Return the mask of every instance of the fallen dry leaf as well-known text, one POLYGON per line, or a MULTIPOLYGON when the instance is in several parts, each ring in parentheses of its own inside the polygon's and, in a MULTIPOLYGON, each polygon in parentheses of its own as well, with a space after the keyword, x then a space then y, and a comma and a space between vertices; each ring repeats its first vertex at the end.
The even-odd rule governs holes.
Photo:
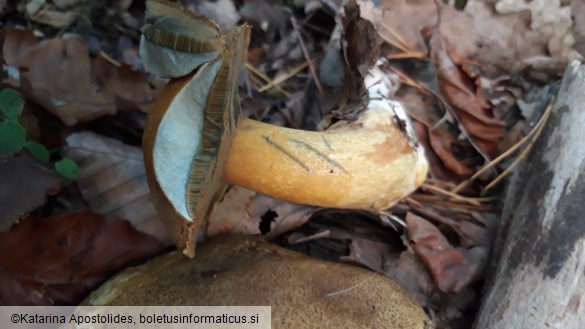
POLYGON ((391 249, 387 243, 375 241, 357 236, 352 238, 349 246, 350 252, 348 256, 342 256, 340 260, 356 263, 378 272, 384 273, 388 270, 386 266, 392 259, 396 259, 400 253, 391 249))
POLYGON ((484 157, 493 159, 498 153, 497 143, 503 138, 503 122, 495 118, 490 106, 481 95, 474 79, 468 76, 454 60, 461 61, 461 58, 452 57, 451 45, 443 36, 439 27, 435 25, 429 43, 431 60, 435 66, 440 89, 442 94, 451 106, 457 119, 461 123, 463 131, 484 157))
POLYGON ((475 0, 469 0, 464 11, 472 16, 482 44, 485 50, 477 53, 478 58, 483 62, 499 66, 514 72, 530 68, 535 71, 550 70, 558 74, 562 72, 569 60, 576 59, 583 59, 583 53, 579 53, 577 49, 583 51, 583 23, 582 19, 585 9, 582 5, 582 1, 546 1, 500 0, 491 1, 475 0))
POLYGON ((41 206, 46 202, 46 195, 56 194, 60 189, 64 181, 61 176, 56 173, 36 160, 27 152, 23 152, 18 155, 8 158, 0 158, 0 232, 5 232, 22 217, 27 215, 32 211, 41 206))
POLYGON ((450 218, 439 213, 435 210, 429 207, 418 209, 421 214, 438 222, 447 226, 456 232, 461 246, 469 248, 478 247, 490 248, 493 241, 492 237, 491 237, 487 228, 466 220, 461 220, 450 218))
POLYGON ((383 0, 376 7, 371 0, 359 0, 361 17, 371 22, 382 39, 389 44, 394 46, 403 52, 412 53, 426 54, 428 50, 422 30, 434 26, 437 22, 437 5, 441 6, 443 18, 441 22, 440 29, 445 38, 454 45, 451 50, 457 58, 466 58, 477 51, 478 36, 474 29, 473 20, 468 14, 456 10, 451 6, 444 5, 434 0, 419 0, 415 1, 405 0, 383 0))
MULTIPOLYGON (((448 169, 444 162, 445 161, 449 161, 453 156, 451 152, 447 153, 447 158, 443 159, 436 153, 430 143, 430 138, 428 128, 425 124, 421 123, 413 119, 412 124, 417 136, 417 139, 425 150, 425 153, 429 166, 430 177, 441 181, 450 182, 458 182, 462 180, 462 176, 459 175, 448 169)), ((460 164, 467 175, 472 171, 462 164, 460 164)))
POLYGON ((49 218, 26 217, 19 225, 14 226, 10 232, 0 234, 0 250, 6 251, 0 254, 0 305, 75 305, 100 284, 112 275, 126 267, 141 261, 160 252, 162 248, 161 244, 151 237, 137 231, 126 221, 111 217, 106 217, 87 211, 67 215, 49 218))
POLYGON ((438 228, 423 218, 412 213, 408 212, 406 216, 407 230, 409 239, 413 246, 413 249, 422 260, 432 274, 433 280, 439 289, 444 292, 458 292, 474 280, 480 268, 473 260, 473 259, 461 250, 452 246, 443 235, 438 228))
POLYGON ((26 8, 27 10, 27 14, 31 21, 51 26, 55 28, 63 28, 72 24, 82 13, 82 8, 70 8, 67 10, 58 10, 56 5, 44 3, 44 1, 29 1, 26 8))
POLYGON ((344 51, 344 59, 354 79, 361 81, 363 76, 367 75, 370 68, 380 57, 380 47, 383 42, 376 30, 376 23, 361 18, 363 14, 363 5, 357 6, 355 2, 350 1, 345 6, 345 15, 343 36, 348 45, 344 51))
POLYGON ((131 104, 135 104, 139 109, 147 110, 149 104, 153 102, 156 91, 151 88, 143 73, 132 71, 126 64, 118 68, 104 62, 102 57, 92 61, 88 50, 81 38, 73 36, 55 38, 37 41, 31 30, 6 30, 3 52, 7 66, 12 67, 7 83, 17 88, 29 99, 35 101, 60 118, 65 124, 72 125, 80 121, 88 121, 107 114, 114 114, 117 110, 117 100, 124 100, 131 104))
POLYGON ((321 258, 333 261, 342 261, 360 265, 381 273, 394 279, 414 297, 421 306, 430 311, 434 323, 440 328, 464 328, 452 325, 454 319, 461 319, 462 313, 474 306, 475 296, 473 288, 464 286, 460 291, 444 293, 440 291, 433 281, 431 274, 421 259, 410 248, 406 249, 403 244, 404 240, 400 238, 400 233, 383 226, 378 222, 370 220, 347 211, 326 210, 316 214, 308 223, 288 234, 283 243, 290 248, 321 258))
POLYGON ((473 172, 469 167, 456 157, 453 151, 453 147, 457 142, 453 136, 447 131, 443 129, 434 129, 428 132, 428 136, 430 145, 435 154, 441 159, 444 166, 452 172, 460 176, 469 176, 473 174, 473 172))
POLYGON ((209 222, 206 233, 210 236, 221 233, 237 233, 251 235, 264 235, 269 239, 300 226, 306 222, 318 208, 288 202, 276 199, 266 195, 260 194, 238 186, 234 186, 226 193, 221 201, 214 206, 209 218, 209 222))
POLYGON ((158 215, 151 201, 144 165, 143 153, 140 148, 129 146, 115 139, 100 136, 90 132, 83 132, 70 135, 66 140, 64 155, 76 161, 79 167, 79 173, 77 182, 83 196, 93 211, 104 215, 113 216, 129 220, 136 229, 155 237, 164 244, 170 244, 171 240, 158 215))

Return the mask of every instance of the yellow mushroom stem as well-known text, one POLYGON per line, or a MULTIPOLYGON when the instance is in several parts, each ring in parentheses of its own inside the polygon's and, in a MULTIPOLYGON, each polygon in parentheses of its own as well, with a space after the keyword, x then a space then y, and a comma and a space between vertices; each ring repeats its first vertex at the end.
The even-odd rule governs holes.
POLYGON ((428 170, 428 164, 422 150, 413 146, 404 133, 394 121, 394 114, 386 108, 368 108, 357 121, 350 123, 343 122, 323 132, 313 132, 284 128, 244 118, 239 121, 224 169, 224 181, 285 200, 324 207, 372 210, 381 210, 389 207, 421 185, 425 178, 428 170))

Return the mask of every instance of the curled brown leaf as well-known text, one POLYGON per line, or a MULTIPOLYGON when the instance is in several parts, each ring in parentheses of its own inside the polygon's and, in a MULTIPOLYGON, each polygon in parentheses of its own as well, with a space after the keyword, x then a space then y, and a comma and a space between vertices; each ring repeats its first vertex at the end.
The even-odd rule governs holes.
POLYGON ((432 274, 433 280, 440 290, 444 292, 458 292, 470 283, 475 277, 479 269, 477 264, 470 259, 460 250, 452 246, 443 235, 436 226, 423 218, 412 213, 408 212, 406 216, 407 229, 409 239, 413 245, 413 249, 422 260, 432 274))

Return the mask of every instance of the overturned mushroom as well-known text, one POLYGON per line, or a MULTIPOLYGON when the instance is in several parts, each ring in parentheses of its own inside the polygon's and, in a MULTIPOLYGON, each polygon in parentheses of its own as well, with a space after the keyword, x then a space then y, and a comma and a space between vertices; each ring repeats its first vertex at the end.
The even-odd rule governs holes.
POLYGON ((155 203, 176 243, 186 256, 193 257, 197 230, 207 216, 213 203, 222 192, 226 183, 238 185, 285 200, 318 206, 376 211, 388 208, 420 185, 426 176, 428 165, 421 148, 417 145, 400 104, 388 100, 382 72, 374 66, 365 82, 370 95, 364 110, 356 121, 337 123, 326 131, 312 132, 283 128, 239 117, 240 107, 236 91, 236 75, 245 57, 250 30, 245 25, 224 33, 210 20, 184 10, 173 4, 159 0, 147 1, 147 21, 141 42, 141 53, 148 71, 172 78, 152 110, 144 137, 145 159, 149 182, 155 203))

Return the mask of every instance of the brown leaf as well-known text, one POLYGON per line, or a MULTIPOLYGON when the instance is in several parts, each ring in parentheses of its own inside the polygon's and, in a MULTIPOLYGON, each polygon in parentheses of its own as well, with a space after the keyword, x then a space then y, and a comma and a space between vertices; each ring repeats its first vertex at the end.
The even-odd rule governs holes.
POLYGON ((156 92, 148 83, 143 72, 134 70, 128 65, 123 64, 119 67, 115 67, 106 61, 102 56, 98 56, 93 62, 95 69, 96 80, 99 86, 103 86, 105 94, 113 96, 113 101, 119 108, 130 109, 138 109, 144 112, 148 112, 154 101, 156 92))
POLYGON ((69 157, 76 161, 79 167, 78 185, 85 199, 89 204, 92 210, 103 215, 113 216, 129 220, 136 229, 156 237, 164 244, 170 244, 170 238, 160 219, 151 201, 144 165, 143 153, 140 148, 126 145, 117 140, 100 136, 90 132, 83 132, 70 135, 66 141, 65 156, 69 157))
MULTIPOLYGON (((458 182, 462 180, 461 176, 456 174, 445 166, 444 162, 434 150, 431 145, 428 129, 425 125, 416 120, 412 120, 413 127, 416 133, 419 142, 425 150, 425 155, 429 164, 430 176, 435 179, 447 182, 458 182)), ((452 159, 453 155, 449 152, 447 155, 447 160, 452 159)), ((467 168, 465 172, 471 172, 471 170, 467 168)), ((460 164, 465 168, 465 165, 460 164)))
POLYGON ((361 80, 358 76, 362 77, 367 75, 368 71, 380 56, 380 46, 383 42, 376 30, 376 24, 366 19, 362 19, 364 13, 364 5, 356 6, 354 2, 348 2, 345 7, 346 18, 344 22, 344 38, 348 44, 347 49, 346 60, 354 75, 354 79, 361 80), (361 14, 361 18, 356 15, 361 14))
POLYGON ((492 243, 492 238, 487 228, 474 223, 468 220, 457 218, 456 215, 444 215, 432 208, 429 207, 417 209, 417 212, 441 224, 443 224, 449 227, 457 233, 461 245, 468 248, 475 247, 481 247, 490 248, 492 243))
POLYGON ((347 256, 342 256, 340 260, 357 263, 378 272, 385 273, 387 264, 389 262, 397 258, 399 253, 393 252, 388 244, 382 242, 374 241, 356 236, 352 239, 349 248, 351 253, 347 256))
POLYGON ((426 52, 426 47, 424 41, 420 32, 422 28, 434 24, 436 15, 436 6, 432 0, 420 1, 414 3, 403 0, 385 0, 377 8, 372 1, 359 1, 360 7, 361 17, 372 22, 372 23, 383 40, 393 45, 397 45, 405 50, 412 51, 426 52))
MULTIPOLYGON (((401 286, 409 291, 422 306, 429 307, 431 303, 430 300, 436 288, 429 273, 418 256, 409 251, 405 251, 400 254, 399 259, 395 259, 387 265, 386 275, 397 281, 401 286)), ((441 307, 445 307, 444 303, 441 307)))
POLYGON ((427 47, 421 31, 435 25, 437 21, 437 3, 441 6, 444 19, 440 27, 442 34, 455 46, 451 49, 455 57, 465 58, 477 51, 478 36, 475 31, 472 18, 468 15, 455 9, 451 6, 444 6, 434 0, 419 0, 415 1, 405 0, 384 0, 376 7, 372 1, 361 0, 360 5, 361 17, 371 22, 382 39, 388 43, 397 46, 401 51, 427 53, 427 47))
POLYGON ((432 124, 446 119, 441 119, 442 114, 427 95, 421 93, 413 88, 406 88, 402 87, 395 97, 400 102, 406 107, 408 113, 413 119, 411 121, 419 142, 424 147, 426 157, 429 163, 429 170, 432 177, 439 180, 457 183, 461 181, 464 177, 472 174, 472 170, 454 155, 453 146, 460 147, 447 129, 445 125, 432 124))
POLYGON ((464 164, 453 154, 452 147, 455 142, 454 138, 446 131, 441 129, 435 129, 429 132, 429 142, 433 150, 443 162, 444 166, 454 173, 461 176, 470 176, 474 172, 464 164))
POLYGON ((51 169, 41 164, 26 152, 10 158, 0 158, 0 232, 5 232, 22 217, 44 204, 46 200, 46 195, 56 194, 60 189, 63 183, 63 179, 51 169))
POLYGON ((154 238, 134 230, 128 222, 112 217, 104 217, 88 211, 84 211, 68 215, 50 218, 28 217, 7 233, 0 233, 0 258, 0 305, 74 305, 109 277, 127 266, 160 252, 162 247, 154 238))
POLYGON ((423 218, 408 212, 406 218, 408 237, 413 245, 413 249, 422 260, 430 271, 435 283, 442 292, 456 292, 461 290, 473 280, 477 274, 479 269, 477 265, 469 259, 459 250, 450 245, 446 238, 441 233, 438 228, 423 218))
POLYGON ((430 57, 435 66, 440 89, 442 94, 452 107, 459 121, 465 130, 465 132, 474 144, 483 155, 492 158, 497 155, 497 142, 502 139, 504 123, 494 117, 493 112, 489 106, 478 91, 479 87, 475 84, 475 80, 465 74, 461 67, 456 64, 450 54, 454 51, 449 51, 451 44, 447 42, 441 33, 440 27, 436 26, 433 30, 430 42, 430 57))
POLYGON ((236 186, 234 186, 225 194, 221 202, 217 203, 214 207, 209 217, 209 223, 207 230, 207 235, 215 235, 221 233, 238 233, 252 235, 264 234, 269 238, 274 237, 300 226, 306 222, 317 208, 283 201, 236 186))
POLYGON ((123 65, 119 68, 103 68, 111 65, 104 63, 103 59, 95 61, 90 58, 89 52, 82 39, 73 36, 49 39, 37 42, 31 30, 7 30, 3 50, 7 65, 13 69, 7 83, 17 88, 28 98, 38 103, 59 117, 65 124, 72 125, 80 121, 87 121, 108 114, 113 114, 117 111, 116 98, 125 99, 144 109, 144 105, 153 101, 155 93, 149 86, 143 73, 131 71, 127 66, 123 65), (21 72, 16 74, 16 70, 21 72))
POLYGON ((495 5, 496 1, 469 0, 465 8, 465 12, 472 15, 477 32, 480 36, 483 47, 486 51, 478 52, 477 57, 483 62, 492 64, 514 72, 525 70, 529 74, 546 70, 562 75, 568 61, 575 59, 583 60, 583 50, 582 43, 584 30, 581 26, 582 19, 585 8, 582 1, 500 1, 495 5))

